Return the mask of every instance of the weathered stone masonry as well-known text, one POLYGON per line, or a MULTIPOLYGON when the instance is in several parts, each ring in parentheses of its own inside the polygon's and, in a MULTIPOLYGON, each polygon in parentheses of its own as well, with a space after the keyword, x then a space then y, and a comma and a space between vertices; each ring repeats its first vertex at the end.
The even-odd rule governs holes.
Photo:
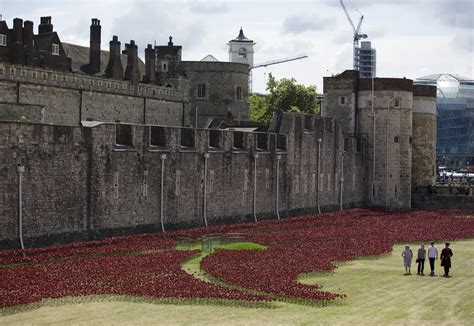
POLYGON ((116 124, 104 124, 91 128, 54 126, 39 124, 2 122, 0 129, 0 176, 0 243, 10 246, 18 246, 18 164, 26 168, 22 176, 23 228, 27 246, 63 241, 101 237, 108 235, 150 230, 161 230, 161 161, 165 155, 164 166, 163 221, 166 230, 183 227, 204 225, 204 190, 205 154, 209 153, 206 189, 207 195, 206 218, 209 225, 254 219, 254 195, 256 219, 276 218, 276 165, 279 161, 279 212, 282 217, 301 213, 317 211, 317 190, 322 211, 339 208, 342 188, 342 203, 344 208, 363 205, 364 193, 360 191, 365 185, 364 151, 357 152, 356 147, 347 143, 344 151, 342 129, 334 119, 284 113, 279 123, 272 124, 270 133, 243 133, 243 148, 234 148, 234 131, 161 127, 162 146, 151 146, 149 141, 156 142, 157 127, 138 125, 129 126, 134 145, 117 145, 116 124), (210 132, 220 132, 219 147, 209 147, 210 132), (195 147, 183 147, 182 143, 190 134, 195 136, 195 147), (318 174, 318 138, 322 138, 320 170, 318 174), (254 187, 255 159, 257 163, 256 193, 254 187), (345 168, 341 179, 341 162, 345 168))
POLYGON ((170 88, 149 84, 135 84, 125 81, 108 79, 66 72, 5 64, 0 64, 0 101, 1 109, 0 113, 14 110, 19 115, 24 115, 29 121, 65 125, 80 125, 80 121, 91 120, 110 122, 120 121, 129 123, 142 124, 148 123, 175 126, 183 126, 184 111, 189 111, 189 81, 184 78, 177 78, 177 88, 170 88))

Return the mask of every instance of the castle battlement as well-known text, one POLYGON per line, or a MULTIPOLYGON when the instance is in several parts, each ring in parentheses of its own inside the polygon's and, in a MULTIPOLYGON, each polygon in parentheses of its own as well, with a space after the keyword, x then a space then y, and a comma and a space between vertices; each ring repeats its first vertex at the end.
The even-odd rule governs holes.
POLYGON ((178 101, 184 101, 186 97, 183 88, 185 88, 185 78, 181 77, 178 78, 178 89, 159 86, 154 84, 134 83, 124 80, 109 79, 97 76, 91 76, 75 73, 21 65, 13 65, 0 63, 0 80, 7 80, 15 82, 27 83, 78 90, 107 93, 128 96, 178 101))

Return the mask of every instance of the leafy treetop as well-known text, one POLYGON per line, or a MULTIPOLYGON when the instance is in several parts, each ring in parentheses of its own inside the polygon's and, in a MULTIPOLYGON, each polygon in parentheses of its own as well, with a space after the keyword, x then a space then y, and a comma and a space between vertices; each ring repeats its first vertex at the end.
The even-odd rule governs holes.
POLYGON ((319 113, 319 106, 316 100, 316 86, 305 86, 297 83, 293 77, 289 79, 285 78, 278 80, 270 73, 268 78, 266 90, 268 91, 268 95, 262 96, 256 95, 252 95, 248 97, 250 112, 250 117, 252 121, 269 123, 272 117, 274 112, 278 111, 289 112, 301 112, 307 114, 315 114, 319 113))

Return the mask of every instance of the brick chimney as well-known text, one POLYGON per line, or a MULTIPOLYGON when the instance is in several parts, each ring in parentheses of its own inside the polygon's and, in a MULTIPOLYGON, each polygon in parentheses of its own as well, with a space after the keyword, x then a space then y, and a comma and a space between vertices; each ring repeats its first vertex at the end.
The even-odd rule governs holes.
POLYGON ((91 23, 90 30, 90 54, 89 69, 90 67, 89 73, 94 74, 99 73, 101 69, 101 60, 100 62, 101 50, 100 46, 101 44, 101 27, 100 22, 97 18, 93 18, 91 23))
POLYGON ((17 64, 25 64, 25 52, 23 44, 23 20, 19 18, 15 18, 13 21, 12 45, 12 49, 10 53, 12 63, 17 64))
POLYGON ((34 60, 33 55, 33 38, 34 34, 33 29, 33 22, 31 21, 24 21, 23 36, 23 42, 25 54, 25 64, 28 65, 32 65, 34 60))
POLYGON ((124 53, 128 54, 127 55, 127 66, 125 71, 124 78, 125 80, 129 80, 132 82, 138 83, 140 80, 140 73, 138 67, 138 54, 137 45, 136 45, 134 40, 130 40, 130 44, 125 44, 125 49, 124 53))
POLYGON ((105 73, 107 78, 119 79, 123 79, 123 72, 124 74, 122 63, 120 58, 121 42, 119 41, 117 36, 113 36, 113 39, 109 42, 110 48, 108 65, 107 65, 105 73))
POLYGON ((31 21, 26 21, 24 22, 23 37, 23 44, 28 47, 33 45, 33 34, 34 36, 33 27, 33 22, 31 21))
POLYGON ((13 33, 12 38, 13 36, 13 42, 16 42, 20 44, 23 44, 23 20, 19 18, 15 18, 13 21, 13 33))
POLYGON ((53 26, 51 23, 51 16, 46 16, 48 17, 41 17, 40 20, 40 24, 38 27, 38 33, 40 34, 53 32, 53 26))
POLYGON ((155 66, 156 68, 155 57, 155 51, 150 43, 145 50, 145 74, 144 81, 150 83, 151 83, 155 82, 156 78, 155 71, 156 71, 155 66))

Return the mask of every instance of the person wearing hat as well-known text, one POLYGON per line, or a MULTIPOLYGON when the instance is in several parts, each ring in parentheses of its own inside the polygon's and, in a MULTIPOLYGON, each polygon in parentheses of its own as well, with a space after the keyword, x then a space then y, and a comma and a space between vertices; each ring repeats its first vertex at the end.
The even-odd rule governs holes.
POLYGON ((449 270, 451 266, 451 257, 453 256, 453 252, 452 251, 449 247, 450 244, 447 242, 446 244, 445 242, 445 247, 441 252, 440 258, 441 260, 441 266, 445 267, 444 268, 445 274, 442 276, 446 277, 449 277, 449 270))

